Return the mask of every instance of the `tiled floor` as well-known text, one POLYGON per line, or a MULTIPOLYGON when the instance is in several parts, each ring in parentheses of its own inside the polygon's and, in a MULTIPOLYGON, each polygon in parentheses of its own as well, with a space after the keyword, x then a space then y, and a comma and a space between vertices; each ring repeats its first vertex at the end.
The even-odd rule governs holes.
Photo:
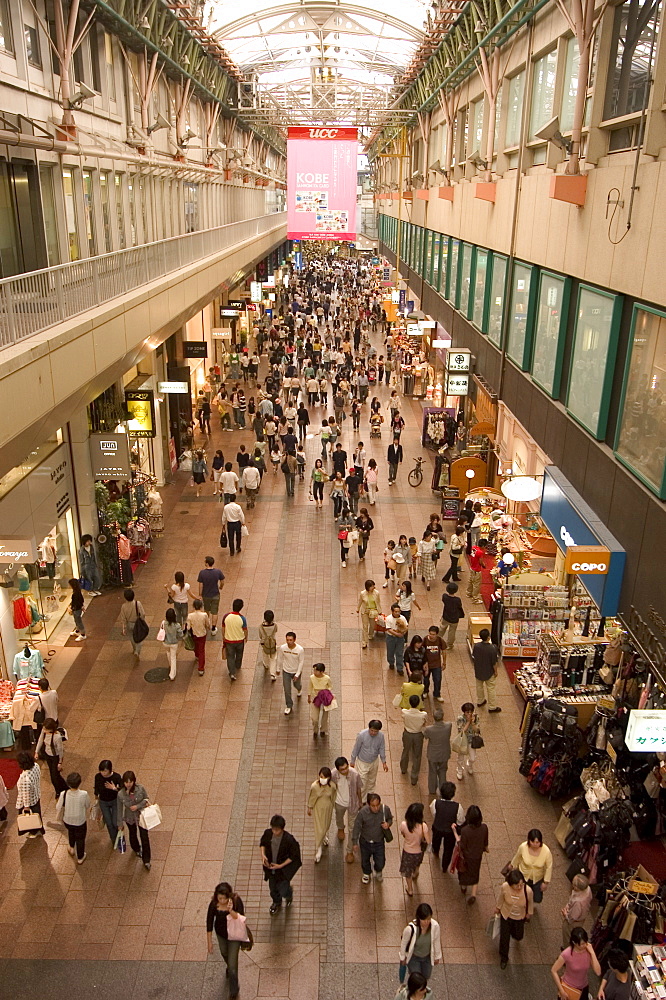
MULTIPOLYGON (((401 931, 420 899, 430 902, 442 927, 445 966, 434 971, 435 997, 477 997, 485 986, 494 997, 536 997, 549 988, 547 969, 559 950, 560 910, 567 896, 566 860, 553 841, 556 810, 531 790, 517 772, 521 703, 502 671, 498 685, 502 714, 482 720, 486 748, 479 753, 475 773, 459 786, 462 804, 479 803, 490 828, 490 852, 483 864, 478 906, 467 907, 452 877, 441 873, 432 858, 424 864, 414 901, 405 896, 398 873, 399 843, 390 844, 384 884, 362 886, 359 864, 346 865, 335 837, 320 866, 313 863, 313 831, 305 810, 306 792, 321 765, 350 752, 356 732, 375 716, 383 719, 389 745, 390 773, 380 773, 378 790, 400 819, 410 801, 428 801, 424 762, 418 789, 399 773, 401 722, 391 703, 398 683, 386 668, 381 640, 362 652, 355 603, 366 576, 382 582, 384 541, 401 533, 419 537, 439 502, 429 489, 430 465, 419 490, 407 486, 407 473, 420 448, 421 405, 406 401, 405 463, 394 488, 386 483, 384 455, 388 440, 370 442, 365 414, 361 434, 353 435, 348 420, 341 440, 349 455, 360 436, 383 470, 377 504, 372 510, 375 527, 364 564, 353 554, 346 570, 341 568, 331 509, 317 511, 308 500, 307 484, 299 484, 294 500, 286 500, 282 475, 266 474, 256 510, 248 512, 249 536, 234 559, 218 548, 221 509, 210 493, 197 499, 183 476, 165 490, 166 531, 138 576, 136 589, 153 626, 158 626, 165 608, 163 586, 179 568, 193 584, 207 554, 213 554, 226 575, 221 611, 230 608, 233 597, 243 597, 251 633, 240 679, 231 687, 218 640, 209 640, 206 677, 198 677, 191 655, 181 651, 176 682, 147 685, 143 673, 166 660, 153 628, 139 665, 116 624, 121 595, 113 591, 94 601, 86 615, 90 638, 83 646, 64 648, 53 663, 72 663, 58 687, 68 730, 66 769, 78 769, 90 789, 98 760, 111 756, 117 770, 133 769, 163 811, 164 824, 151 834, 154 864, 148 874, 134 856, 113 854, 105 831, 89 835, 87 862, 79 868, 68 855, 47 777, 43 782, 48 832, 43 840, 18 842, 13 814, 0 842, 0 981, 10 986, 6 996, 48 995, 61 997, 94 996, 207 997, 227 995, 219 955, 206 959, 204 916, 213 886, 222 878, 233 882, 245 901, 257 946, 241 958, 242 998, 392 997, 397 984, 397 955, 401 931), (485 935, 503 865, 532 826, 540 826, 556 857, 553 883, 506 972, 500 972, 496 950, 485 935), (274 608, 281 632, 293 627, 306 649, 306 663, 326 661, 340 705, 327 744, 313 742, 305 697, 290 717, 284 717, 281 683, 271 684, 260 664, 256 630, 265 608, 274 608), (304 864, 294 882, 295 905, 270 919, 257 842, 274 811, 282 812, 302 845, 304 864)), ((473 678, 462 627, 448 661, 443 692, 447 719, 473 694, 473 678)), ((440 618, 440 582, 428 594, 419 580, 412 631, 424 631, 440 618)), ((211 443, 234 459, 240 441, 251 444, 252 432, 216 433, 211 443)), ((315 439, 307 442, 308 469, 320 451, 315 439)))

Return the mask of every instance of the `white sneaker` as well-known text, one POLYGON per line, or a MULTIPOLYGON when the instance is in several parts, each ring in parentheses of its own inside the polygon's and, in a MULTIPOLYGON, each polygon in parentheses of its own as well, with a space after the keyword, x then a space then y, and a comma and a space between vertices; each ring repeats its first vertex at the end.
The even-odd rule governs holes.
POLYGON ((325 837, 323 842, 323 846, 329 846, 329 841, 328 837, 325 837))
POLYGON ((468 763, 467 766, 467 770, 470 775, 471 775, 475 772, 473 772, 473 767, 471 763, 468 763))
POLYGON ((343 560, 342 563, 342 567, 345 568, 347 567, 347 564, 345 560, 343 560))
POLYGON ((386 582, 382 585, 383 589, 387 589, 388 587, 388 582, 386 582))
POLYGON ((78 635, 75 641, 79 642, 83 641, 88 637, 85 635, 78 635))
POLYGON ((287 715, 291 714, 292 709, 288 707, 284 709, 284 714, 287 715))
POLYGON ((370 875, 364 874, 362 876, 362 883, 367 885, 370 881, 370 875))
POLYGON ((464 773, 462 769, 458 768, 456 772, 457 780, 462 781, 460 780, 464 780, 464 773))
POLYGON ((297 698, 301 698, 302 694, 302 690, 298 690, 296 694, 297 694, 297 698))

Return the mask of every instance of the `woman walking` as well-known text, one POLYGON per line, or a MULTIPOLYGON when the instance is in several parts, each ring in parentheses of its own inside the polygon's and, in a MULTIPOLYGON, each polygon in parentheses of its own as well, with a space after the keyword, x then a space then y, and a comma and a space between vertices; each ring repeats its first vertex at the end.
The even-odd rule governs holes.
POLYGON ((428 528, 424 533, 422 539, 418 544, 419 566, 419 571, 422 582, 426 582, 426 588, 429 592, 431 580, 434 580, 436 573, 436 542, 428 528))
POLYGON ((192 477, 196 487, 196 496, 199 497, 201 492, 201 486, 206 480, 208 472, 204 451, 198 450, 195 455, 192 462, 192 477))
POLYGON ((77 772, 72 772, 66 778, 66 788, 59 797, 56 808, 56 818, 62 814, 64 826, 67 830, 69 843, 68 852, 72 857, 76 852, 77 862, 80 866, 86 860, 85 844, 87 829, 87 815, 91 804, 89 794, 80 788, 82 780, 81 775, 77 772))
MULTIPOLYGON (((413 606, 420 610, 422 610, 416 599, 416 595, 413 592, 412 583, 408 580, 403 580, 400 584, 396 596, 396 600, 399 605, 402 614, 409 624, 411 618, 413 606)), ((393 557, 397 567, 398 565, 397 558, 398 552, 396 547, 393 557)))
POLYGON ((145 788, 137 782, 135 772, 128 770, 122 774, 122 786, 118 793, 119 817, 119 822, 127 824, 131 848, 142 861, 146 871, 151 869, 151 851, 148 831, 140 825, 140 816, 142 811, 149 803, 148 796, 145 788))
POLYGON ((364 590, 360 592, 357 609, 357 613, 361 613, 362 633, 362 648, 367 648, 368 642, 374 638, 375 630, 375 621, 378 615, 382 613, 380 596, 377 590, 375 580, 369 579, 365 581, 364 590))
POLYGON ((551 969, 551 974, 556 985, 560 1000, 588 1000, 589 994, 589 973, 590 967, 596 976, 601 976, 601 968, 594 950, 589 940, 586 930, 580 926, 572 929, 569 946, 563 950, 551 969))
POLYGON ((459 781, 465 778, 465 763, 469 774, 473 774, 473 765, 476 758, 476 751, 471 744, 471 738, 476 735, 480 735, 480 728, 478 718, 473 703, 467 702, 461 706, 461 713, 456 719, 457 732, 461 740, 462 749, 458 752, 457 777, 459 781))
POLYGON ((426 981, 432 976, 432 965, 440 964, 442 960, 441 937, 440 925, 433 917, 432 907, 426 903, 422 903, 416 908, 415 919, 404 928, 402 936, 399 954, 401 973, 406 969, 407 974, 420 973, 426 981))
POLYGON ((115 846, 116 837, 118 832, 118 793, 122 787, 122 780, 120 774, 114 771, 111 760, 107 759, 100 761, 94 781, 94 795, 98 804, 113 846, 115 846))
POLYGON ((225 463, 223 453, 219 448, 215 453, 212 463, 211 479, 214 481, 214 489, 213 494, 214 496, 222 492, 220 485, 221 481, 221 476, 224 470, 225 463))
POLYGON ((409 975, 407 982, 400 987, 395 996, 394 1000, 424 1000, 431 996, 432 990, 427 986, 427 981, 423 975, 418 972, 414 972, 409 975))
POLYGON ((185 582, 185 578, 183 573, 179 571, 174 574, 174 583, 170 585, 165 585, 165 589, 173 605, 177 620, 180 625, 184 627, 188 614, 188 603, 191 592, 191 588, 190 584, 185 582))
POLYGON ((345 503, 337 520, 337 536, 340 543, 341 564, 343 568, 346 568, 348 555, 351 544, 350 533, 354 528, 354 519, 347 505, 345 503))
POLYGON ((76 641, 83 641, 86 637, 86 632, 82 617, 85 602, 79 580, 72 578, 68 582, 72 592, 70 603, 68 609, 72 615, 74 620, 75 628, 71 633, 72 636, 77 636, 76 641))
MULTIPOLYGON (((41 773, 38 765, 31 754, 26 751, 21 751, 17 757, 17 762, 22 770, 17 782, 17 797, 15 805, 17 813, 24 812, 39 814, 41 821, 41 773)), ((18 830, 19 837, 27 833, 28 839, 33 839, 45 833, 44 829, 42 824, 38 829, 29 832, 24 830, 18 830)))
POLYGON ((230 1000, 237 997, 239 992, 238 965, 238 958, 243 938, 241 934, 245 933, 245 940, 250 942, 251 936, 245 922, 245 910, 241 897, 234 893, 232 886, 226 882, 217 884, 207 910, 206 925, 208 955, 213 953, 213 931, 217 938, 220 952, 227 966, 227 975, 229 979, 229 994, 230 1000))
POLYGON ((328 846, 328 832, 332 819, 334 807, 337 795, 337 784, 331 780, 333 772, 327 767, 322 767, 319 771, 318 779, 312 783, 307 802, 307 810, 308 816, 313 816, 315 837, 315 863, 321 861, 323 846, 328 846))
POLYGON ((510 943, 511 938, 518 941, 523 940, 525 923, 533 916, 533 892, 526 884, 522 874, 518 869, 513 869, 507 876, 500 889, 500 899, 495 911, 500 917, 499 951, 501 968, 505 969, 508 963, 510 943))
POLYGON ((207 613, 203 609, 203 601, 200 599, 195 599, 193 603, 193 611, 187 616, 186 625, 192 636, 195 656, 198 664, 198 674, 203 677, 205 670, 205 648, 208 629, 210 628, 210 619, 207 613))
POLYGON ((259 627, 259 639, 262 650, 262 657, 264 668, 270 672, 271 681, 275 682, 279 670, 277 670, 277 649, 276 636, 278 627, 274 620, 274 612, 271 610, 265 610, 262 623, 259 627))
POLYGON ((463 895, 467 894, 467 890, 471 887, 471 893, 467 900, 468 906, 476 903, 481 861, 484 853, 488 853, 488 827, 483 821, 482 813, 478 806, 472 805, 466 810, 465 823, 460 827, 454 826, 453 831, 459 848, 462 864, 458 868, 458 878, 460 889, 463 895))
POLYGON ((169 665, 169 680, 175 681, 177 670, 177 658, 178 644, 182 640, 184 635, 182 626, 177 619, 176 612, 172 606, 165 611, 165 618, 161 624, 161 628, 164 632, 163 643, 169 665))
POLYGON ((370 505, 375 505, 375 497, 378 491, 377 486, 378 481, 377 464, 374 458, 371 458, 368 462, 368 466, 365 473, 364 485, 369 497, 369 501, 370 505))
POLYGON ((134 638, 134 626, 138 618, 145 619, 145 613, 142 604, 135 597, 135 591, 130 588, 124 589, 124 601, 120 611, 122 635, 129 635, 130 641, 133 653, 137 659, 140 657, 143 640, 137 643, 134 638))
POLYGON ((325 711, 325 705, 331 705, 333 698, 330 677, 326 672, 324 663, 314 663, 313 672, 310 676, 308 688, 308 703, 310 707, 310 714, 313 727, 313 737, 316 741, 320 736, 323 740, 327 736, 329 712, 325 711), (320 694, 325 691, 329 693, 325 695, 320 694))
POLYGON ((356 520, 356 528, 358 532, 358 552, 359 560, 365 559, 366 553, 371 531, 374 529, 374 524, 370 516, 366 507, 360 509, 359 515, 356 520))
POLYGON ((396 570, 395 577, 400 585, 408 576, 408 572, 411 577, 411 553, 409 543, 406 535, 402 534, 399 536, 398 543, 394 551, 394 560, 396 564, 396 570))
POLYGON ((442 582, 448 583, 452 577, 454 582, 460 582, 459 560, 462 556, 466 543, 466 532, 463 525, 458 525, 452 534, 449 543, 449 550, 450 566, 446 573, 442 578, 442 582))
POLYGON ((35 751, 35 761, 43 755, 48 767, 51 781, 56 798, 68 787, 62 775, 62 763, 64 755, 64 745, 62 736, 58 729, 57 721, 51 718, 46 718, 35 751))
POLYGON ((336 519, 340 516, 346 495, 346 486, 343 475, 340 471, 336 471, 334 478, 331 480, 330 497, 333 502, 333 515, 336 519))
POLYGON ((317 510, 323 508, 323 495, 324 485, 329 479, 328 475, 324 469, 322 459, 317 458, 311 473, 311 489, 317 510))
POLYGON ((543 892, 547 890, 552 878, 553 860, 551 850, 544 844, 541 831, 535 828, 529 831, 526 841, 520 844, 511 863, 514 869, 519 869, 527 884, 532 889, 535 903, 541 903, 543 898, 543 892))
POLYGON ((413 880, 418 878, 419 870, 429 841, 427 824, 423 821, 424 807, 422 803, 413 803, 406 809, 405 818, 401 823, 399 828, 403 838, 403 846, 399 874, 405 878, 407 895, 413 896, 413 880))

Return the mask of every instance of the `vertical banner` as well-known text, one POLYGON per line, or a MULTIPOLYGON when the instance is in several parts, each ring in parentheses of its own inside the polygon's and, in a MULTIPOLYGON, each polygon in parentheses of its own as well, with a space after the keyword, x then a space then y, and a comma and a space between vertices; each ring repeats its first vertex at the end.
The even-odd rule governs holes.
POLYGON ((288 210, 288 238, 293 239, 325 239, 354 241, 356 237, 356 203, 358 136, 355 128, 291 126, 288 130, 287 154, 288 164, 287 204, 288 210))

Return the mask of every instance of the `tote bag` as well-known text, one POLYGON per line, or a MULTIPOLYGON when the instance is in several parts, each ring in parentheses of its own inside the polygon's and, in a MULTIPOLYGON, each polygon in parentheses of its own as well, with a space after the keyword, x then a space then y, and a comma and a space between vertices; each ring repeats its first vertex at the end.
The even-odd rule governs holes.
POLYGON ((139 824, 143 829, 150 830, 161 824, 162 820, 161 808, 156 804, 147 805, 140 813, 139 818, 139 824))

